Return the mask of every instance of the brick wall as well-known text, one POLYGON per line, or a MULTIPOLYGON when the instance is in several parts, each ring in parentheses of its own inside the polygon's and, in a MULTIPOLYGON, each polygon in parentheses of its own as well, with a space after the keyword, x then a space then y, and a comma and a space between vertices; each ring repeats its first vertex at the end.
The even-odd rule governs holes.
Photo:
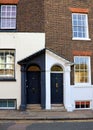
POLYGON ((17 6, 18 7, 17 12, 17 30, 20 32, 44 32, 44 0, 19 0, 19 2, 17 6))
MULTIPOLYGON (((46 47, 51 49, 64 58, 69 60, 73 62, 74 56, 79 54, 91 56, 91 66, 92 78, 93 76, 93 67, 92 69, 93 63, 93 20, 93 0, 20 0, 18 4, 17 26, 17 30, 21 32, 45 32, 46 34, 46 47), (82 40, 72 40, 72 12, 74 11, 88 13, 89 32, 89 38, 92 39, 88 41, 82 40), (83 53, 80 52, 84 51, 83 52, 83 53), (74 9, 77 8, 79 9, 74 9)), ((93 78, 92 81, 93 83, 93 78)))
MULTIPOLYGON (((45 23, 46 41, 46 47, 53 49, 56 52, 61 56, 73 62, 75 54, 76 55, 80 55, 82 51, 83 51, 82 55, 91 56, 91 60, 92 76, 93 78, 93 52, 92 54, 93 50, 93 0, 45 0, 44 7, 45 5, 45 23), (81 12, 84 11, 84 13, 88 13, 89 32, 89 38, 92 40, 88 41, 76 40, 72 40, 72 10, 70 9, 74 9, 74 11, 76 7, 77 8, 79 9, 75 11, 81 12), (79 53, 74 53, 77 51, 79 53)), ((72 73, 73 73, 73 69, 72 68, 72 73)), ((92 77, 92 81, 93 83, 93 79, 92 77)), ((72 75, 73 78, 73 74, 72 75)))

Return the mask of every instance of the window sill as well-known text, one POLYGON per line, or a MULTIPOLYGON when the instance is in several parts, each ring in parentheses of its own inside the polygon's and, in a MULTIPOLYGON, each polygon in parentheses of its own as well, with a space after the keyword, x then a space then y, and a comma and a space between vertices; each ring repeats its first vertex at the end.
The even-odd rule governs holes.
POLYGON ((0 107, 0 110, 15 110, 17 108, 13 107, 0 107))
POLYGON ((83 40, 87 41, 91 41, 91 39, 89 38, 72 38, 72 40, 82 40, 85 41, 83 40))
POLYGON ((82 85, 84 84, 80 85, 74 85, 71 87, 78 88, 93 88, 93 85, 88 84, 84 85, 86 84, 82 85))
POLYGON ((7 79, 1 78, 0 81, 5 81, 3 82, 7 81, 5 82, 9 81, 11 82, 14 81, 15 83, 16 79, 7 79))
POLYGON ((90 108, 75 108, 75 110, 90 110, 92 108, 88 107, 90 108))
POLYGON ((17 32, 17 29, 0 29, 0 32, 17 32))

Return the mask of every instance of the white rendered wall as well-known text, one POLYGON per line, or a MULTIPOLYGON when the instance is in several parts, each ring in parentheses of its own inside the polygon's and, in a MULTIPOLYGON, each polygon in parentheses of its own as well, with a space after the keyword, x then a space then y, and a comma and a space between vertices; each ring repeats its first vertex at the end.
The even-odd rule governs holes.
POLYGON ((0 81, 0 99, 17 99, 17 109, 19 108, 21 100, 21 76, 20 67, 17 63, 18 61, 23 59, 42 49, 45 47, 45 34, 43 33, 0 33, 0 49, 15 49, 16 53, 15 60, 15 77, 16 81, 0 81))
POLYGON ((75 85, 71 86, 71 94, 72 92, 71 99, 71 104, 73 108, 74 111, 75 108, 75 101, 90 101, 90 108, 93 109, 93 85, 84 85, 74 86, 75 85))

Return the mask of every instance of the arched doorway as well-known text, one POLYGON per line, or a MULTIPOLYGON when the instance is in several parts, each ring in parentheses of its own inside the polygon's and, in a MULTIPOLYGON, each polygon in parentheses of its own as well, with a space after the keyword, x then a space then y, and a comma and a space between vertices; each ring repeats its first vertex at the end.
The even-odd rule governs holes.
POLYGON ((40 68, 36 65, 32 65, 28 67, 27 72, 27 104, 40 104, 41 102, 41 93, 40 78, 40 68))
POLYGON ((54 65, 53 67, 52 65, 51 72, 51 104, 63 104, 63 68, 58 65, 54 65))

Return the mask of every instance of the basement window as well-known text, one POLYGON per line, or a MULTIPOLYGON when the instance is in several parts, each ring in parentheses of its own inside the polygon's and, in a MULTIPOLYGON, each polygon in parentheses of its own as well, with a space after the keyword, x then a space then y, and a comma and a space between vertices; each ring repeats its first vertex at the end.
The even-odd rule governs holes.
POLYGON ((0 102, 0 109, 15 109, 16 107, 16 100, 14 99, 1 99, 0 102))
POLYGON ((80 109, 85 108, 90 108, 90 101, 76 101, 75 104, 75 108, 77 109, 82 108, 80 109))

